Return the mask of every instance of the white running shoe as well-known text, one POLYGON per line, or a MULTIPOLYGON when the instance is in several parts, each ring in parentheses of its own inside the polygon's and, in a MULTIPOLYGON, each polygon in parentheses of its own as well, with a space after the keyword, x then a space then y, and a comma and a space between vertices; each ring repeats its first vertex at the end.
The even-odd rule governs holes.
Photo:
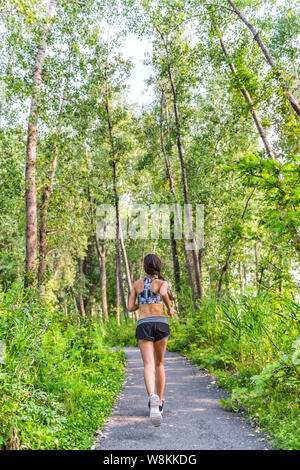
POLYGON ((159 408, 160 402, 158 395, 154 394, 150 396, 150 420, 153 425, 157 427, 161 425, 162 421, 162 415, 159 408))

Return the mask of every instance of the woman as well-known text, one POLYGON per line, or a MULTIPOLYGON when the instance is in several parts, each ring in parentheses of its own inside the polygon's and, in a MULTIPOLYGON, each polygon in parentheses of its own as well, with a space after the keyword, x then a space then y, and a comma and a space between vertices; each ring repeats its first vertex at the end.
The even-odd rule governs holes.
POLYGON ((170 304, 170 299, 173 300, 172 295, 168 293, 168 283, 161 274, 161 261, 155 254, 149 254, 144 259, 144 269, 146 274, 145 278, 134 282, 129 299, 128 310, 132 312, 139 309, 139 317, 136 330, 136 338, 138 341, 144 365, 144 379, 149 398, 148 403, 150 410, 150 421, 156 426, 161 425, 164 402, 163 396, 165 384, 165 375, 163 362, 170 331, 168 321, 164 314, 163 303, 166 305, 167 313, 170 317, 173 313, 173 308, 170 304))

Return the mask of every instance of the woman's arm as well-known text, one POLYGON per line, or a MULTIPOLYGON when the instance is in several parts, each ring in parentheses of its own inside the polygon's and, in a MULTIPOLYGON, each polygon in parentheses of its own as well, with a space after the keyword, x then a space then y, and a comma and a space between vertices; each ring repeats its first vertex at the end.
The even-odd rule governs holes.
POLYGON ((137 304, 135 304, 137 294, 136 293, 135 286, 133 285, 129 298, 128 305, 128 310, 131 312, 136 311, 139 307, 139 305, 137 304))
POLYGON ((171 316, 174 312, 174 308, 171 306, 169 297, 168 292, 168 283, 167 281, 163 281, 160 288, 160 292, 159 292, 165 305, 166 305, 168 315, 171 316))

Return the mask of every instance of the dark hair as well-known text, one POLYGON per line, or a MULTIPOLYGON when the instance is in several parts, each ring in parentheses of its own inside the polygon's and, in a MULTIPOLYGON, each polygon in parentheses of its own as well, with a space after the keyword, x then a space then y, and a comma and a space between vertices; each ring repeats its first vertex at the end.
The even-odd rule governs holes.
MULTIPOLYGON (((150 275, 157 275, 158 278, 165 281, 167 280, 162 276, 161 271, 162 264, 160 258, 158 257, 154 254, 149 254, 145 256, 143 263, 145 272, 150 275)), ((173 295, 168 291, 168 293, 170 300, 175 300, 173 295)))

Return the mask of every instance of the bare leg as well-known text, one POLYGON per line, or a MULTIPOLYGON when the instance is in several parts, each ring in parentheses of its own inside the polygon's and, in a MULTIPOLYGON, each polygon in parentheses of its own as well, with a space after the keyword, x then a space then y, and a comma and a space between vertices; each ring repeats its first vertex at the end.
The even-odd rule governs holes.
POLYGON ((155 393, 155 368, 154 353, 154 349, 153 342, 148 340, 139 340, 139 345, 144 365, 144 379, 146 388, 149 396, 155 393))
POLYGON ((161 405, 164 392, 165 384, 165 375, 164 366, 163 362, 167 344, 168 338, 164 338, 164 339, 156 341, 154 344, 155 371, 155 382, 156 386, 157 394, 160 400, 161 405))

